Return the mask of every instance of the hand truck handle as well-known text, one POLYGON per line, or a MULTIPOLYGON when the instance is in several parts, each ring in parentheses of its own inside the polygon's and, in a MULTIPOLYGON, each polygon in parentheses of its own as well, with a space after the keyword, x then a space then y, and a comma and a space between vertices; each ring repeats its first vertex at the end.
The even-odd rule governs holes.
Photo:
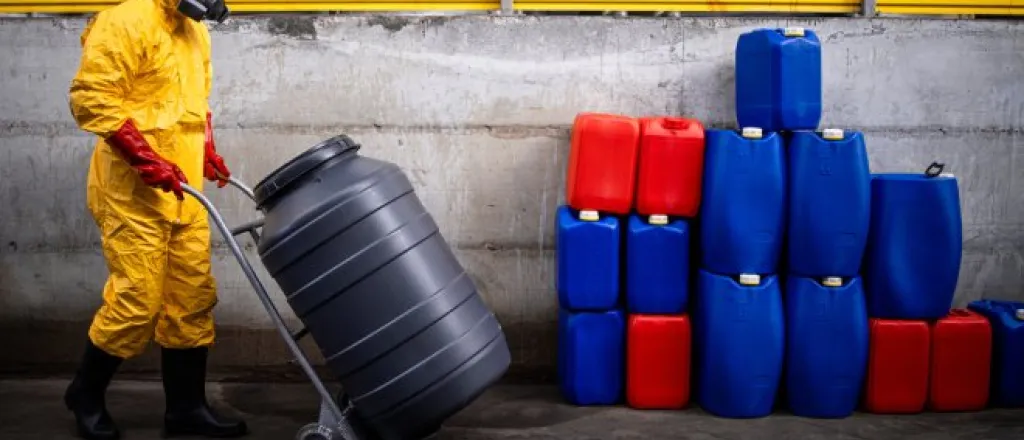
MULTIPOLYGON (((227 182, 241 191, 251 200, 255 203, 256 199, 253 190, 248 186, 239 180, 234 177, 230 177, 227 182)), ((217 176, 220 176, 219 172, 217 176)))

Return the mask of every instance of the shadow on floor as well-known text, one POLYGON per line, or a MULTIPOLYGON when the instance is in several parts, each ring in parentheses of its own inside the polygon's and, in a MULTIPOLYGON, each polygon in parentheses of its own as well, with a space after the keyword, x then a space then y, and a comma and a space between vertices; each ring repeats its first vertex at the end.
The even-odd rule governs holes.
MULTIPOLYGON (((678 411, 639 411, 621 407, 577 408, 563 403, 555 387, 532 385, 500 385, 491 389, 466 410, 450 419, 438 440, 487 440, 510 439, 561 440, 635 439, 764 440, 796 439, 821 440, 1024 440, 1024 410, 994 409, 975 413, 941 414, 928 413, 904 416, 879 416, 863 414, 840 420, 820 420, 800 418, 781 413, 761 419, 735 420, 712 417, 697 409, 678 411)), ((210 402, 225 411, 243 417, 249 422, 254 440, 291 440, 299 428, 315 420, 318 407, 317 395, 310 384, 230 384, 210 384, 210 402)), ((59 380, 1 380, 0 385, 0 440, 74 440, 71 415, 62 407, 61 396, 67 382, 59 380)), ((163 408, 163 393, 159 382, 119 380, 113 385, 108 398, 111 411, 126 433, 124 440, 158 440, 163 408)))

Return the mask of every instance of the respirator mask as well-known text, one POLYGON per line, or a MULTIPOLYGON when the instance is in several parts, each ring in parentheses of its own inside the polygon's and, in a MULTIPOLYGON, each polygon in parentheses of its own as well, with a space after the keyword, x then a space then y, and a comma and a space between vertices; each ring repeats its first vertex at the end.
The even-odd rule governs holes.
POLYGON ((179 0, 177 10, 184 15, 196 21, 200 21, 204 19, 214 20, 219 23, 223 22, 229 14, 229 10, 223 0, 179 0))

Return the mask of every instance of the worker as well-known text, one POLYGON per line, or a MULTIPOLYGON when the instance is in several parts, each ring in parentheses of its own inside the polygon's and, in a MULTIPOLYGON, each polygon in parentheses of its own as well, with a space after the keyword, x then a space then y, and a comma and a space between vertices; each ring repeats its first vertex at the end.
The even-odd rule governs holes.
POLYGON ((83 51, 78 70, 70 85, 70 111, 80 128, 98 137, 92 156, 86 184, 87 205, 98 227, 109 272, 99 308, 89 328, 87 346, 80 366, 65 395, 65 403, 75 417, 79 435, 87 439, 118 439, 121 433, 105 406, 106 389, 122 361, 141 354, 153 340, 161 347, 161 366, 165 398, 164 429, 167 436, 239 437, 248 433, 245 422, 221 417, 208 406, 205 387, 208 350, 215 340, 213 309, 218 299, 210 259, 210 230, 206 211, 193 197, 183 197, 182 184, 201 186, 204 177, 224 187, 231 175, 217 151, 212 133, 212 115, 208 102, 211 90, 211 41, 203 19, 223 21, 229 13, 223 1, 189 0, 128 0, 93 16, 81 36, 83 51))

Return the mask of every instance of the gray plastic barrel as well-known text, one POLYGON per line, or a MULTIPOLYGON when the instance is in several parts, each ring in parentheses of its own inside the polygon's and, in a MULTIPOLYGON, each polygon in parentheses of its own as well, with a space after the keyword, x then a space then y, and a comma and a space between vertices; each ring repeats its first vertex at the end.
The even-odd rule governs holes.
POLYGON ((329 368, 335 373, 362 423, 384 440, 420 439, 435 432, 446 419, 465 407, 505 373, 510 363, 510 353, 502 329, 418 198, 405 174, 394 164, 357 155, 358 145, 343 134, 313 147, 276 170, 253 189, 265 220, 258 249, 262 262, 284 292, 289 303, 323 353, 329 368))

